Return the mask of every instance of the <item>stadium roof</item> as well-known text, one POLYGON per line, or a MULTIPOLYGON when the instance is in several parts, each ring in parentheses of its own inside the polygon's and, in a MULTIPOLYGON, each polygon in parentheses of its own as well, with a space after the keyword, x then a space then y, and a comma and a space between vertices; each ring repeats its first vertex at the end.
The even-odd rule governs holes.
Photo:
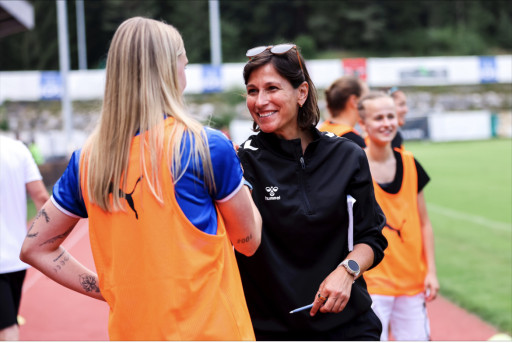
POLYGON ((18 0, 14 1, 10 0, 0 0, 0 38, 2 38, 12 34, 32 29, 34 26, 34 10, 32 4, 24 0, 18 0))

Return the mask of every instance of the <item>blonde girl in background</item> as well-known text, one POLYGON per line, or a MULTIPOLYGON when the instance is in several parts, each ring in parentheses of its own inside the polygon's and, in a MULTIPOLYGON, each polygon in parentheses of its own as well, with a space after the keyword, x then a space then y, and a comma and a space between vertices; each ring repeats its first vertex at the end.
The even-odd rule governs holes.
POLYGON ((372 92, 362 98, 359 103, 360 124, 367 134, 368 144, 365 150, 368 160, 375 190, 375 196, 386 217, 386 223, 383 232, 388 242, 383 261, 373 269, 363 273, 373 302, 372 307, 381 320, 383 328, 381 340, 388 340, 388 325, 396 340, 412 341, 416 340, 425 341, 429 340, 430 331, 425 302, 435 299, 439 289, 434 256, 434 238, 432 226, 428 216, 423 189, 430 179, 419 163, 409 151, 392 148, 392 141, 397 131, 398 119, 393 99, 387 94, 379 92, 372 92))

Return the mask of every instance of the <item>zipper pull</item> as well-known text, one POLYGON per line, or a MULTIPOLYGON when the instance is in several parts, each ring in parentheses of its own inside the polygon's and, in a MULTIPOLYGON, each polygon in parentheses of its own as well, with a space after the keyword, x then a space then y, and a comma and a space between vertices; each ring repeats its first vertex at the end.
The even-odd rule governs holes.
POLYGON ((305 169, 306 165, 305 167, 305 162, 303 156, 301 156, 300 159, 300 161, 302 169, 305 169))

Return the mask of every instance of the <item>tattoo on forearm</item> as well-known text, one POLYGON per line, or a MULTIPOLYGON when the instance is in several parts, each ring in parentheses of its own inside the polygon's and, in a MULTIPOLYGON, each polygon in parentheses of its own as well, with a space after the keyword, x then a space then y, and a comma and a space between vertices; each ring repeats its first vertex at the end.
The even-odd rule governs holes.
POLYGON ((32 227, 33 229, 34 222, 33 222, 28 232, 27 233, 26 237, 29 238, 33 238, 38 237, 36 236, 40 233, 39 232, 31 233, 32 227))
POLYGON ((250 235, 244 238, 240 239, 238 239, 237 243, 248 243, 251 239, 252 241, 253 236, 252 238, 252 234, 250 234, 250 235))
POLYGON ((50 221, 50 217, 49 216, 45 210, 44 208, 40 210, 36 219, 40 217, 40 216, 44 216, 45 220, 46 224, 47 223, 50 221))
POLYGON ((53 262, 57 262, 57 260, 59 260, 66 252, 66 250, 64 250, 58 257, 53 260, 53 262))
POLYGON ((27 237, 32 238, 36 237, 39 233, 40 232, 32 233, 31 232, 38 217, 36 217, 32 222, 30 227, 28 231, 27 232, 26 238, 27 237))
POLYGON ((32 230, 36 221, 42 216, 44 217, 46 223, 50 222, 50 218, 44 208, 39 211, 31 225, 27 233, 26 237, 31 238, 38 237, 36 236, 40 233, 39 232, 33 233, 31 233, 32 230))
POLYGON ((95 277, 84 273, 79 275, 79 280, 81 285, 86 292, 100 292, 98 285, 97 287, 97 282, 95 277))
POLYGON ((39 246, 42 246, 46 244, 51 244, 57 241, 67 237, 72 230, 74 228, 72 227, 67 230, 67 231, 48 240, 40 244, 39 246))
POLYGON ((66 264, 69 261, 70 257, 66 250, 64 249, 62 253, 54 259, 53 258, 53 262, 56 262, 55 266, 53 268, 55 272, 59 272, 66 264))

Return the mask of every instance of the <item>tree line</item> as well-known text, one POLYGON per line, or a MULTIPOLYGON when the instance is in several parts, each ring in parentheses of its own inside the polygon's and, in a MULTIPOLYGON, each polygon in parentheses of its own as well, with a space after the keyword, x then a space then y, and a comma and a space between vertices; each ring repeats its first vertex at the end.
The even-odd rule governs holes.
MULTIPOLYGON (((291 42, 298 44, 306 59, 360 57, 482 55, 509 54, 512 50, 512 7, 508 1, 494 0, 357 0, 219 0, 220 12, 223 62, 241 62, 245 60, 245 50, 255 46, 291 42)), ((210 63, 209 12, 208 0, 84 0, 88 69, 103 68, 110 41, 118 25, 128 17, 141 16, 162 20, 175 26, 181 33, 184 39, 190 63, 210 63)), ((35 13, 35 26, 33 30, 12 35, 0 41, 0 70, 57 70, 59 65, 56 5, 54 0, 31 0, 35 13)), ((71 0, 67 4, 71 69, 78 69, 76 18, 75 1, 71 0)))

